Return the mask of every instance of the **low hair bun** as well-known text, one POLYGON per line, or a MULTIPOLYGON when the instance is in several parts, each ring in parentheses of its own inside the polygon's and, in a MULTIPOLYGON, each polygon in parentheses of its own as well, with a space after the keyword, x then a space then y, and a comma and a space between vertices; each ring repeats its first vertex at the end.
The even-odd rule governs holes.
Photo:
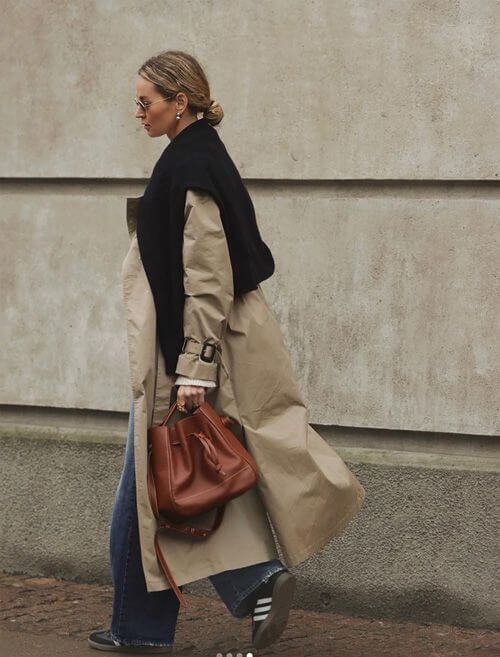
POLYGON ((223 118, 224 114, 222 107, 218 103, 213 100, 212 99, 210 105, 204 111, 204 116, 210 124, 214 126, 219 124, 223 118))

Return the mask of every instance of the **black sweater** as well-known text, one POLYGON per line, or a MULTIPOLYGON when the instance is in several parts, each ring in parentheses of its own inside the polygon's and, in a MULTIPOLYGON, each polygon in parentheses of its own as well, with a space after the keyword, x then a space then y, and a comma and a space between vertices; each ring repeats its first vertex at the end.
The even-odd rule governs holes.
MULTIPOLYGON (((188 125, 165 148, 154 168, 139 207, 137 237, 141 258, 154 298, 160 343, 168 374, 174 374, 183 342, 183 318, 184 300, 182 246, 183 240, 185 196, 188 188, 197 188, 208 192, 218 205, 231 259, 235 297, 255 288, 262 281, 270 277, 274 271, 274 262, 271 252, 260 236, 252 201, 238 171, 217 132, 204 117, 188 125)), ((201 244, 196 248, 206 248, 201 244)))

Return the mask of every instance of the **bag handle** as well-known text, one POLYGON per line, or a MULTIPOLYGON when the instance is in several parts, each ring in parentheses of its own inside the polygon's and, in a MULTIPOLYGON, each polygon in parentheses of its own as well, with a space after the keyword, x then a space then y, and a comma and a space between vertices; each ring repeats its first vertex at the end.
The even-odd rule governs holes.
MULTIPOLYGON (((177 401, 174 401, 168 411, 167 414, 159 426, 165 426, 172 416, 177 406, 177 401)), ((227 416, 219 416, 221 421, 228 429, 230 425, 233 424, 233 419, 226 415, 227 416)), ((207 402, 205 401, 202 405, 197 407, 193 412, 196 412, 200 408, 207 402)))
POLYGON ((174 402, 169 409, 167 414, 164 419, 159 426, 165 426, 168 421, 169 421, 175 410, 177 406, 177 401, 174 401, 174 402))

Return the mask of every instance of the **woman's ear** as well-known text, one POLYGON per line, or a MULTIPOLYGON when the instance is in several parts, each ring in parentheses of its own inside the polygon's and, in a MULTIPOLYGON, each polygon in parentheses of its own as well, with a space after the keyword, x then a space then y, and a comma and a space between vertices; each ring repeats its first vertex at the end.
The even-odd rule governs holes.
POLYGON ((188 99, 187 95, 183 92, 178 92, 176 96, 176 111, 183 112, 186 108, 188 105, 188 99))

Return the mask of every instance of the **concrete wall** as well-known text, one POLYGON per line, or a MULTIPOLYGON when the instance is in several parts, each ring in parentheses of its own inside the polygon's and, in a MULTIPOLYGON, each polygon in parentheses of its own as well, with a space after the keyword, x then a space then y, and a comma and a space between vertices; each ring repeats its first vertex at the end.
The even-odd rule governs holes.
MULTIPOLYGON (((276 274, 262 286, 281 324, 314 422, 352 426, 484 434, 498 433, 499 289, 498 206, 497 189, 421 184, 412 189, 410 184, 325 183, 319 184, 249 182, 264 236, 276 257, 276 274)), ((120 272, 128 241, 125 219, 125 195, 140 195, 145 183, 10 183, 3 184, 0 227, 9 246, 0 262, 6 313, 0 328, 1 343, 10 345, 3 355, 9 376, 0 380, 1 403, 120 410, 128 410, 129 381, 120 272)))
MULTIPOLYGON (((4 102, 0 103, 0 225, 4 247, 0 264, 2 295, 0 405, 10 417, 4 450, 15 426, 37 409, 50 414, 56 427, 73 408, 94 417, 118 411, 123 422, 130 396, 120 272, 128 241, 125 219, 125 197, 141 195, 154 163, 169 140, 147 138, 134 115, 135 71, 148 56, 166 48, 183 48, 198 57, 208 73, 212 95, 227 113, 218 131, 240 170, 254 201, 261 232, 274 253, 278 271, 262 286, 282 327, 313 422, 330 431, 342 426, 345 449, 361 450, 354 462, 364 463, 373 450, 391 462, 392 481, 408 477, 430 495, 436 482, 417 467, 442 433, 448 455, 467 453, 460 466, 466 475, 450 483, 457 505, 466 491, 472 502, 459 519, 448 503, 432 537, 420 523, 422 545, 448 543, 449 527, 456 522, 472 527, 487 554, 491 555, 490 511, 483 515, 482 464, 484 441, 495 450, 499 431, 499 192, 498 47, 493 35, 500 13, 496 0, 320 0, 259 2, 224 0, 151 1, 104 0, 67 3, 60 0, 9 2, 3 3, 0 50, 5 72, 0 82, 4 102), (408 455, 398 474, 398 455, 403 449, 408 455)), ((46 535, 40 560, 28 555, 18 562, 56 573, 62 556, 46 535)), ((485 556, 470 621, 476 623, 490 603, 485 556)), ((443 559, 444 579, 434 581, 443 591, 454 580, 457 600, 471 583, 443 559)), ((355 540, 377 542, 376 522, 360 527, 347 537, 346 552, 356 558, 355 540)), ((369 494, 377 495, 385 470, 359 469, 369 494)), ((403 513, 396 484, 383 503, 396 519, 403 513)), ((401 596, 408 590, 395 565, 387 575, 401 596)), ((110 487, 101 489, 102 514, 109 512, 110 487)), ((0 552, 0 567, 15 567, 7 548, 0 552)), ((422 561, 410 586, 427 581, 422 561)), ((470 543, 458 544, 464 570, 470 543)), ((492 454, 488 472, 499 468, 492 454)))
POLYGON ((0 335, 9 346, 3 367, 11 373, 0 388, 0 402, 117 410, 128 409, 128 379, 120 280, 121 261, 126 249, 125 196, 140 195, 154 162, 169 140, 147 138, 132 113, 137 68, 147 56, 165 47, 184 48, 196 54, 207 69, 213 95, 227 111, 219 132, 248 183, 263 234, 277 257, 277 274, 263 286, 282 324, 305 396, 311 401, 311 420, 326 424, 486 434, 498 433, 498 309, 498 185, 486 183, 498 178, 498 117, 494 110, 500 91, 492 33, 499 4, 489 0, 458 2, 291 2, 255 3, 219 1, 137 3, 123 1, 6 3, 2 47, 8 73, 1 81, 4 98, 0 126, 2 193, 1 228, 9 246, 0 268, 7 308, 0 335))
POLYGON ((206 68, 212 87, 212 97, 220 101, 227 113, 223 132, 244 177, 274 179, 342 179, 347 178, 492 180, 498 178, 498 154, 494 136, 498 129, 495 110, 499 87, 494 36, 499 4, 494 0, 279 0, 270 2, 243 0, 154 0, 144 3, 133 0, 90 0, 68 3, 64 0, 3 2, 2 60, 9 74, 2 78, 2 92, 15 104, 1 103, 2 151, 11 154, 1 162, 0 176, 134 178, 146 176, 162 145, 149 143, 132 112, 136 70, 149 55, 166 48, 182 48, 194 53, 206 68))

